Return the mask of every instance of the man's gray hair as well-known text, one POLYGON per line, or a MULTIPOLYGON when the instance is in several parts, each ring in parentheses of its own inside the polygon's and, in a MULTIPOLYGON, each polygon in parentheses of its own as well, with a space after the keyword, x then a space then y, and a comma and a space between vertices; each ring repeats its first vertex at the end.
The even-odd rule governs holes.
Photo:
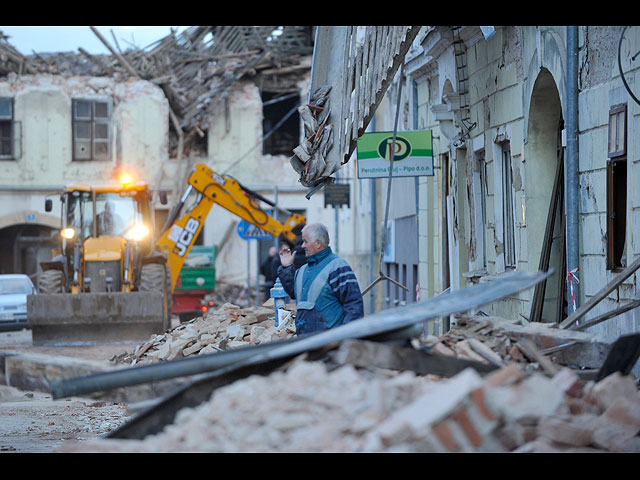
POLYGON ((313 223, 305 226, 302 230, 303 233, 308 232, 309 237, 311 241, 320 240, 323 245, 328 246, 330 241, 329 236, 327 229, 323 224, 319 223, 313 223))

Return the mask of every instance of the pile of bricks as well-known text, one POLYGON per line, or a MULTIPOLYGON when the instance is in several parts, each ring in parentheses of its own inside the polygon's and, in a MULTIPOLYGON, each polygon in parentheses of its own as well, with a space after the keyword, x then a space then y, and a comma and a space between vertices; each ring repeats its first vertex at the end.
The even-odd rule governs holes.
POLYGON ((545 369, 554 372, 556 365, 577 365, 589 369, 600 369, 610 349, 610 344, 604 341, 597 336, 586 332, 566 330, 555 328, 553 324, 539 322, 515 321, 497 317, 481 316, 456 316, 456 322, 448 332, 438 337, 431 336, 421 339, 421 343, 428 345, 433 353, 450 356, 462 359, 488 363, 501 367, 509 363, 516 363, 531 371, 545 369))
MULTIPOLYGON (((616 372, 597 382, 541 355, 534 344, 546 346, 572 339, 580 341, 580 349, 587 349, 589 338, 539 325, 460 317, 456 325, 445 335, 423 339, 433 353, 492 364, 498 368, 484 375, 469 367, 450 377, 357 364, 345 360, 311 361, 303 355, 267 376, 251 376, 216 390, 208 401, 179 412, 173 424, 167 425, 161 433, 139 440, 97 440, 80 445, 67 444, 59 451, 123 452, 479 452, 553 453, 640 452, 640 395, 635 377, 616 372)), ((292 314, 275 329, 272 308, 244 309, 228 303, 219 310, 175 329, 158 347, 139 346, 137 356, 144 350, 155 361, 207 351, 205 347, 220 349, 272 340, 295 334, 292 314)))
POLYGON ((214 353, 252 344, 259 344, 290 337, 295 334, 294 307, 290 305, 286 306, 276 327, 274 309, 266 306, 250 307, 243 308, 230 303, 226 303, 219 308, 178 326, 162 334, 154 335, 146 342, 137 346, 134 352, 127 352, 111 359, 114 363, 136 365, 172 360, 198 354, 214 353))
POLYGON ((597 383, 582 381, 567 367, 551 377, 538 372, 528 373, 520 366, 513 363, 482 378, 470 367, 449 379, 419 376, 409 371, 400 373, 370 372, 347 364, 331 370, 323 363, 298 359, 285 370, 274 371, 270 376, 252 376, 216 390, 210 400, 195 407, 181 410, 173 423, 159 433, 140 440, 100 439, 81 444, 67 444, 60 448, 62 452, 450 452, 640 452, 640 397, 633 378, 615 373, 597 383))

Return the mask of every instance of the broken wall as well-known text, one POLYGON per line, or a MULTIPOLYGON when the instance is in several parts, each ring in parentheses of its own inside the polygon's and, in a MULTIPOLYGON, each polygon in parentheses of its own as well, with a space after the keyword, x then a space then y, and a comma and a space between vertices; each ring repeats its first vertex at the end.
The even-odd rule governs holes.
MULTIPOLYGON (((288 155, 278 155, 264 154, 262 147, 263 129, 263 101, 260 87, 251 78, 237 81, 225 99, 217 103, 209 118, 208 145, 208 155, 207 164, 216 172, 233 177, 246 187, 277 203, 278 207, 293 211, 301 210, 310 222, 321 222, 328 226, 330 237, 335 240, 335 222, 331 209, 325 209, 322 195, 313 196, 309 199, 304 198, 307 190, 299 184, 298 178, 291 169, 288 155)), ((203 242, 207 245, 213 244, 220 245, 225 237, 224 248, 220 249, 216 262, 218 278, 223 281, 241 284, 248 282, 255 288, 256 282, 260 282, 259 265, 263 260, 256 240, 245 241, 236 232, 238 222, 243 221, 218 205, 214 205, 204 227, 203 242)), ((301 104, 305 102, 309 87, 309 74, 305 73, 297 81, 301 104)), ((269 210, 270 206, 263 203, 260 208, 269 210)), ((302 122, 300 122, 300 139, 302 136, 302 122)), ((277 241, 269 238, 269 242, 277 241)))
MULTIPOLYGON (((417 94, 415 105, 418 128, 433 130, 436 176, 420 178, 419 199, 420 277, 423 294, 437 295, 455 275, 465 275, 468 281, 486 281, 507 271, 504 231, 502 144, 508 143, 511 159, 510 179, 516 269, 538 270, 559 146, 564 148, 559 120, 566 119, 566 26, 532 27, 509 26, 496 28, 495 34, 487 40, 480 34, 465 36, 465 57, 468 80, 470 129, 462 141, 451 134, 464 132, 455 116, 455 106, 445 98, 457 94, 460 71, 456 70, 452 34, 447 27, 434 27, 415 42, 423 51, 407 61, 407 73, 415 81, 417 94), (446 195, 457 197, 461 189, 465 200, 460 206, 463 212, 445 227, 446 195), (445 260, 453 256, 461 260, 456 271, 446 272, 445 260), (464 244, 451 249, 450 237, 464 231, 464 244), (484 180, 480 181, 477 160, 484 158, 484 180), (444 159, 449 160, 450 172, 443 171, 444 159), (455 229, 456 221, 463 222, 465 229, 455 229), (461 246, 467 249, 467 265, 461 246), (445 173, 452 173, 447 183, 445 173)), ((638 128, 638 108, 622 86, 615 60, 621 27, 579 27, 580 71, 579 117, 580 239, 579 304, 584 303, 616 276, 616 271, 606 269, 606 211, 607 199, 606 174, 609 109, 619 103, 627 103, 627 155, 626 256, 627 266, 638 254, 639 193, 634 180, 638 175, 638 149, 633 134, 638 128)), ((639 297, 636 272, 586 316, 592 318, 639 297)), ((482 309, 488 313, 508 318, 529 317, 533 292, 523 293, 482 309)), ((633 310, 616 319, 591 328, 607 333, 610 339, 640 329, 638 314, 633 310)), ((565 278, 559 250, 552 254, 552 266, 560 272, 553 289, 547 288, 547 300, 565 278)))
POLYGON ((114 178, 119 167, 130 167, 153 187, 160 187, 163 177, 171 177, 171 165, 167 160, 167 102, 161 90, 150 82, 133 79, 121 83, 109 78, 87 77, 64 77, 51 75, 17 75, 10 73, 0 83, 0 97, 13 99, 13 109, 15 158, 3 160, 0 175, 0 191, 4 191, 6 200, 0 206, 0 224, 7 225, 3 218, 25 210, 25 206, 40 213, 40 221, 59 226, 60 210, 54 201, 54 210, 50 215, 43 212, 45 192, 53 192, 67 184, 104 182, 114 178), (109 160, 72 161, 72 99, 88 99, 112 102, 110 148, 109 160), (163 173, 163 167, 169 170, 168 174, 163 173))
MULTIPOLYGON (((623 265, 629 266, 640 254, 640 191, 638 179, 640 175, 640 147, 636 133, 640 131, 640 107, 629 95, 622 83, 617 62, 617 49, 622 27, 587 26, 579 28, 579 84, 580 92, 578 105, 580 134, 578 148, 579 152, 580 188, 579 196, 580 220, 580 284, 583 303, 593 296, 605 285, 617 276, 620 269, 607 270, 607 183, 609 112, 614 105, 626 104, 627 139, 626 168, 626 211, 625 252, 623 256, 623 265)), ((637 270, 588 313, 584 318, 595 318, 640 297, 640 274, 637 270)), ((614 339, 621 335, 640 331, 640 311, 636 308, 606 322, 590 327, 587 331, 596 333, 609 340, 614 339)), ((637 93, 639 69, 625 64, 626 79, 637 93)), ((630 42, 635 54, 640 44, 637 27, 630 27, 625 42, 630 42)))

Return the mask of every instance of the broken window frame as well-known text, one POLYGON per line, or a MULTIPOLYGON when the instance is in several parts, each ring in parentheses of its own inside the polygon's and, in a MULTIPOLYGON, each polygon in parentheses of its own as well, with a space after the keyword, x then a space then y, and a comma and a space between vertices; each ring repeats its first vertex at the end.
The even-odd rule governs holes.
POLYGON ((504 263, 505 269, 516 269, 515 234, 515 225, 514 202, 512 172, 512 159, 510 147, 510 142, 507 141, 500 144, 501 150, 502 172, 503 229, 504 263))
POLYGON ((8 113, 3 113, 3 108, 0 108, 0 160, 15 160, 14 141, 14 137, 15 133, 14 128, 14 103, 13 98, 5 97, 0 97, 0 103, 4 106, 8 106, 8 113))
POLYGON ((625 253, 626 226, 627 176, 627 104, 618 104, 610 107, 608 131, 608 154, 606 170, 607 176, 607 249, 606 256, 607 270, 617 271, 625 267, 624 257, 625 253))
POLYGON ((72 100, 72 137, 73 141, 72 150, 72 157, 73 161, 111 161, 111 141, 112 133, 111 129, 112 107, 112 103, 111 99, 91 99, 77 98, 72 100), (78 130, 83 127, 87 130, 87 136, 78 136, 78 130), (89 107, 85 114, 78 109, 85 104, 89 107), (84 144, 85 149, 82 153, 78 151, 83 145, 84 144), (100 110, 104 105, 105 111, 100 110), (97 150, 102 147, 102 151, 97 150))
POLYGON ((300 116, 297 110, 297 106, 301 101, 301 97, 300 92, 296 91, 292 92, 276 92, 265 89, 261 92, 261 96, 263 104, 262 113, 263 140, 262 145, 262 155, 292 155, 293 149, 299 145, 300 141, 300 116), (266 108, 272 105, 282 103, 286 106, 282 117, 278 117, 276 113, 269 114, 266 108), (289 129, 293 135, 290 146, 282 147, 279 140, 284 132, 289 129), (286 107, 293 108, 286 114, 286 107))
POLYGON ((486 161, 485 150, 481 149, 474 153, 477 170, 473 175, 473 190, 475 198, 479 198, 480 205, 475 205, 477 222, 475 227, 476 237, 477 254, 479 257, 478 267, 486 272, 488 267, 486 230, 487 214, 487 194, 486 161))

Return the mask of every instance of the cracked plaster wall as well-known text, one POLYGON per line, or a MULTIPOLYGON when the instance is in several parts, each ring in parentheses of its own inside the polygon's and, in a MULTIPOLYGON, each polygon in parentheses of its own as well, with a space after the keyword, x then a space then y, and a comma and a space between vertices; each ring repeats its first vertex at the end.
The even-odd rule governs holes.
POLYGON ((5 200, 0 206, 0 217, 27 210, 38 212, 38 222, 45 224, 59 224, 59 205, 54 201, 54 212, 47 214, 43 211, 45 193, 37 192, 38 188, 59 187, 73 183, 96 183, 115 176, 116 170, 122 166, 132 167, 137 172, 145 174, 144 180, 154 187, 171 174, 163 171, 171 168, 167 152, 168 104, 160 88, 147 81, 135 79, 119 82, 107 77, 64 77, 52 75, 16 75, 12 73, 0 81, 0 96, 12 98, 17 136, 16 147, 17 159, 0 161, 0 191, 5 200), (112 100, 111 161, 72 161, 72 99, 112 100))

